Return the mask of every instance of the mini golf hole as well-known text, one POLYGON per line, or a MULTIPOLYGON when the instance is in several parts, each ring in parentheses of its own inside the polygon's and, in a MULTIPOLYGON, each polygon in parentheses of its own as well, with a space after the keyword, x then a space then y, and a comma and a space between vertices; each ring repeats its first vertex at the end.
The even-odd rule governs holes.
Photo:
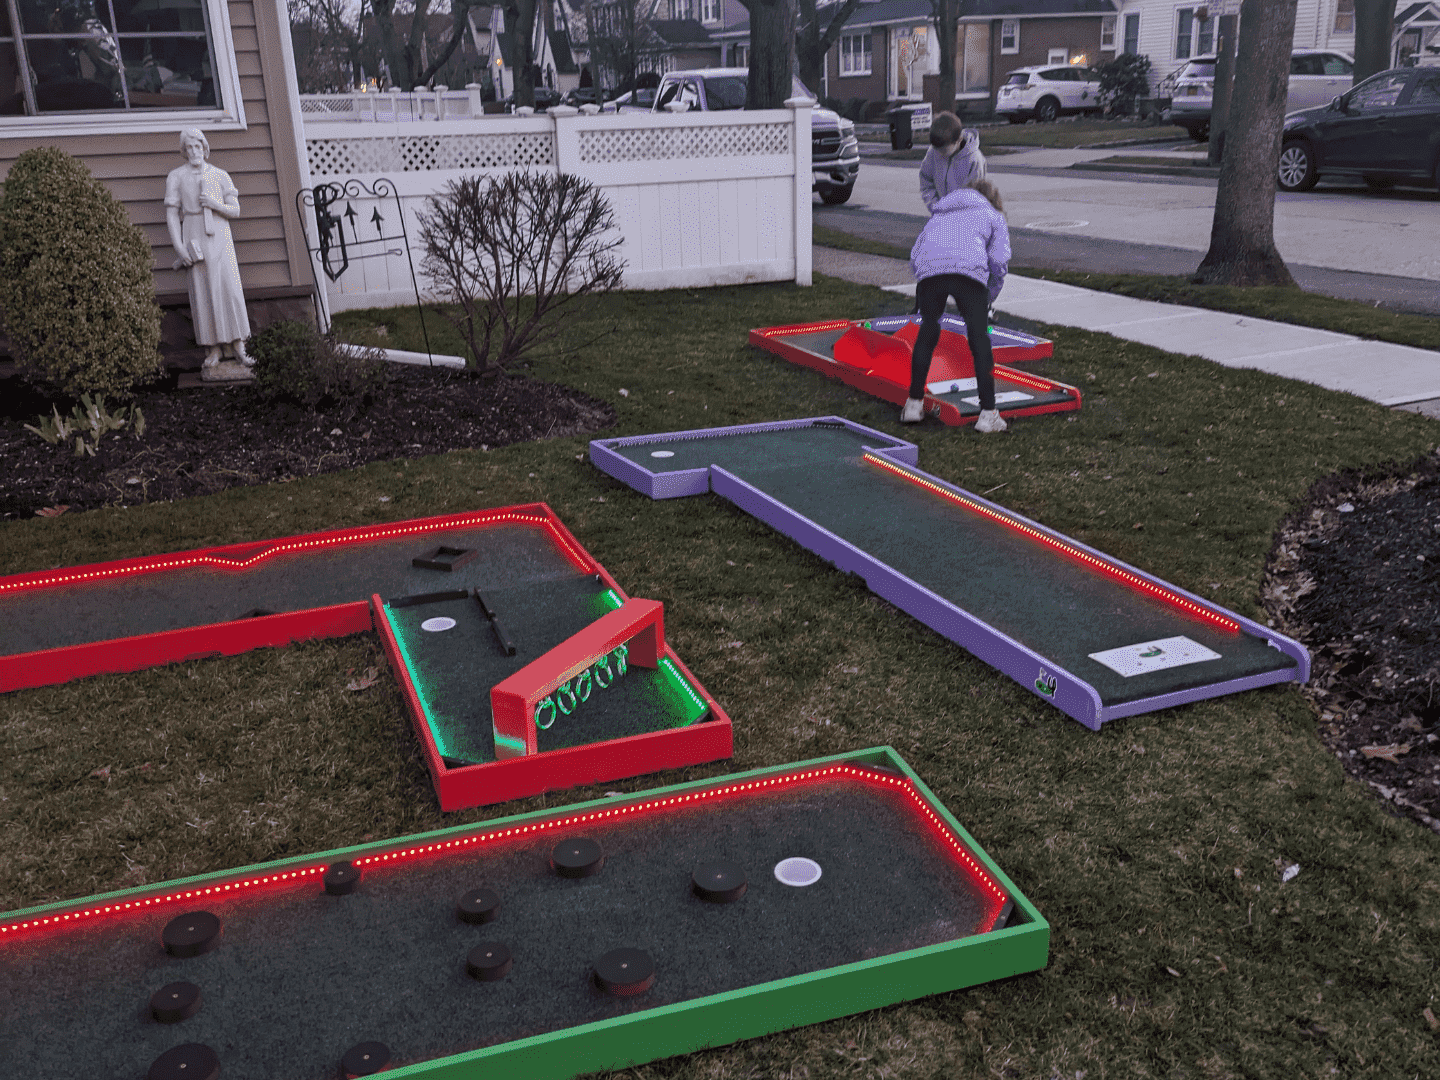
POLYGON ((456 623, 456 619, 446 616, 438 616, 424 620, 421 625, 422 630, 429 632, 441 632, 449 630, 455 627, 456 623))
POLYGON ((779 882, 785 885, 795 887, 804 887, 814 884, 822 877, 822 867, 813 860, 802 857, 791 857, 778 862, 774 869, 774 875, 779 882))
POLYGON ((667 450, 657 450, 651 452, 652 458, 670 458, 674 456, 674 452, 667 450))

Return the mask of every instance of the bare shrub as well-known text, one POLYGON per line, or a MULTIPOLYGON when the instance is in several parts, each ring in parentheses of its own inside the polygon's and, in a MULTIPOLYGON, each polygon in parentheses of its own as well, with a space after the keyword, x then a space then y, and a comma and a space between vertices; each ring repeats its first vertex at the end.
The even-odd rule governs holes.
POLYGON ((538 345, 554 338, 577 309, 574 302, 587 295, 610 291, 621 283, 623 263, 612 254, 622 244, 609 203, 596 186, 579 176, 516 171, 498 178, 466 177, 448 183, 444 194, 428 199, 428 212, 420 214, 425 255, 422 265, 442 296, 459 311, 448 315, 466 338, 474 367, 483 375, 498 372, 538 345))

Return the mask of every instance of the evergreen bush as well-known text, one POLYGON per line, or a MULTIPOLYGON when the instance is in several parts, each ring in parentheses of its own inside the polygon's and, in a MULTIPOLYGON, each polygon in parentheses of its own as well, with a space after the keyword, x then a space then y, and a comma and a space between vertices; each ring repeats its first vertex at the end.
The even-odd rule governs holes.
POLYGON ((379 350, 356 348, 320 334, 308 323, 284 319, 253 334, 246 344, 246 352, 255 362, 256 385, 262 398, 271 402, 286 402, 312 409, 327 407, 352 415, 381 391, 388 379, 387 364, 379 350))
POLYGON ((0 318, 10 339, 19 372, 42 389, 75 397, 85 393, 127 397, 137 381, 158 373, 161 314, 155 299, 151 246, 142 230, 130 222, 124 207, 77 159, 55 147, 40 147, 23 152, 11 166, 0 202, 0 318))
POLYGON ((1149 77, 1151 62, 1148 56, 1125 53, 1101 63, 1096 68, 1100 85, 1098 96, 1109 112, 1127 114, 1133 112, 1136 99, 1149 96, 1149 77))

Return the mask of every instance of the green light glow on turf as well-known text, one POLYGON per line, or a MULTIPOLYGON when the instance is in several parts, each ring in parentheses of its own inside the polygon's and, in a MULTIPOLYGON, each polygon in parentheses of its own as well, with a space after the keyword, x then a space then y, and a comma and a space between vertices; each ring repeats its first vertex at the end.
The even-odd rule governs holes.
POLYGON ((423 717, 441 756, 450 756, 443 742, 441 734, 429 708, 428 695, 419 676, 419 673, 409 654, 401 626, 394 620, 389 618, 390 607, 386 605, 387 619, 390 623, 395 639, 409 678, 416 691, 423 717))
POLYGON ((677 668, 671 659, 667 656, 662 658, 660 665, 672 683, 680 688, 695 708, 694 714, 682 713, 682 723, 675 726, 685 726, 702 716, 708 709, 707 704, 695 691, 692 685, 677 668))

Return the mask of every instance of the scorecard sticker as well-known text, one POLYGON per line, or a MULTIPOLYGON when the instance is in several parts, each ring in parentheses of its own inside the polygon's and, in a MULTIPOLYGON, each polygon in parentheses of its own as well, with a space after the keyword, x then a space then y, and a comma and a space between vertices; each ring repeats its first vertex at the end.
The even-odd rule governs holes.
POLYGON ((1117 648, 1090 654, 1090 658, 1102 664, 1123 677, 1129 677, 1200 662, 1221 659, 1220 654, 1184 636, 1177 636, 1117 648))
POLYGON ((977 389, 977 380, 973 377, 967 378, 943 380, 927 383, 926 389, 929 394, 936 394, 954 393, 966 391, 973 391, 977 389))
MULTIPOLYGON (((995 399, 997 405, 1032 400, 1033 395, 1017 391, 997 392, 995 399)), ((961 399, 969 404, 979 405, 979 396, 961 399)))

